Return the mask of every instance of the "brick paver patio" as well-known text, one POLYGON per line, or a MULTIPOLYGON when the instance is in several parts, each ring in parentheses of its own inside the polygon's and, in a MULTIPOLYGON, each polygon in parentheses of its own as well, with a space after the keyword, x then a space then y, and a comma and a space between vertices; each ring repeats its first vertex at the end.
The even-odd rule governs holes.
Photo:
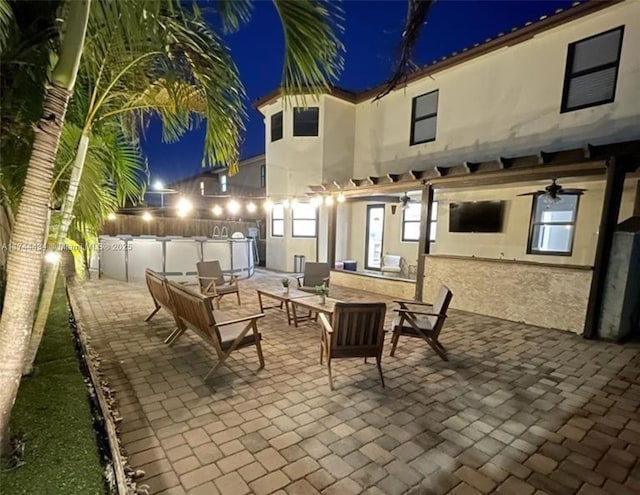
MULTIPOLYGON (((357 494, 478 494, 640 494, 640 347, 636 343, 623 346, 587 341, 573 334, 453 311, 440 338, 450 353, 450 362, 443 362, 426 346, 413 339, 401 339, 395 358, 389 358, 388 335, 383 361, 387 388, 380 388, 375 365, 357 360, 339 360, 334 363, 335 392, 328 389, 326 369, 319 364, 319 325, 309 322, 296 329, 287 326, 285 315, 270 309, 260 323, 266 367, 259 371, 254 347, 232 354, 228 367, 204 383, 202 378, 215 361, 215 354, 196 336, 187 333, 171 348, 161 342, 174 326, 168 314, 161 313, 147 324, 143 320, 153 306, 144 286, 104 280, 86 282, 74 289, 81 306, 76 310, 102 359, 102 367, 117 395, 123 417, 122 440, 133 467, 143 469, 152 493, 173 494, 357 494)), ((239 314, 257 311, 256 286, 278 286, 280 275, 263 272, 242 283, 243 308, 236 307, 233 298, 223 299, 223 309, 239 314)), ((380 296, 333 287, 332 298, 385 300, 380 296)))

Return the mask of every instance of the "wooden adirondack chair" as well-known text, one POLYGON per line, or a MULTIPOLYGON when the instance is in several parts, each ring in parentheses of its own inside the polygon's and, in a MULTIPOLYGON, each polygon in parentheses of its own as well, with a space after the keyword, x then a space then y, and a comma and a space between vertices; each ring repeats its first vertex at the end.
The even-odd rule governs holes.
POLYGON ((429 304, 411 301, 394 301, 400 304, 400 309, 393 310, 398 312, 398 316, 393 319, 393 325, 392 347, 390 355, 394 356, 398 341, 401 335, 413 337, 422 338, 443 360, 448 361, 447 352, 443 345, 439 342, 438 338, 447 316, 447 311, 453 295, 449 288, 443 285, 439 290, 433 305, 429 304), (432 311, 423 311, 419 309, 413 309, 412 306, 424 307, 427 306, 432 308, 432 311))
POLYGON ((335 309, 330 323, 326 315, 320 314, 320 319, 322 326, 322 335, 320 361, 321 365, 325 354, 326 355, 330 390, 333 390, 331 360, 341 358, 364 358, 375 357, 382 385, 384 388, 384 380, 381 365, 381 361, 384 342, 384 323, 386 308, 385 303, 352 303, 340 302, 335 304, 335 309))
POLYGON ((225 277, 218 260, 213 261, 205 261, 197 263, 198 280, 202 294, 216 301, 216 307, 220 310, 220 301, 223 296, 229 294, 236 294, 238 305, 241 305, 240 294, 238 284, 238 277, 235 275, 230 275, 228 281, 225 277))
POLYGON ((307 292, 311 292, 315 293, 316 287, 322 285, 329 286, 330 276, 330 267, 329 263, 307 262, 309 263, 305 263, 305 268, 304 275, 298 276, 296 278, 299 289, 307 292))

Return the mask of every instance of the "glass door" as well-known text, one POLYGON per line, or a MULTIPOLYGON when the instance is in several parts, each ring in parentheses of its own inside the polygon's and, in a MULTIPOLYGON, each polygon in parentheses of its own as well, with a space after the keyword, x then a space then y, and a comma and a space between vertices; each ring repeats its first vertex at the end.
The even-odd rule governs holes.
POLYGON ((385 212, 385 205, 367 205, 367 212, 366 234, 365 247, 365 269, 379 270, 381 266, 381 261, 383 249, 384 216, 385 212))

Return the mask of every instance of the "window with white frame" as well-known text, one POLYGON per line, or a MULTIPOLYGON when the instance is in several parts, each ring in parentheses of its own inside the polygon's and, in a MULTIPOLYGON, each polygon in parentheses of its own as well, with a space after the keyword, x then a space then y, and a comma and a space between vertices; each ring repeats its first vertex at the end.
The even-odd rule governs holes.
POLYGON ((575 231, 579 195, 560 195, 554 200, 545 195, 534 196, 528 248, 528 254, 559 255, 568 256, 572 254, 573 242, 575 231))
POLYGON ((619 27, 570 44, 568 48, 561 112, 566 112, 612 102, 615 100, 615 93, 623 38, 624 26, 619 27))
POLYGON ((283 237, 284 233, 284 204, 275 204, 271 211, 271 233, 272 237, 283 237))
POLYGON ((294 203, 292 207, 292 237, 304 237, 309 238, 316 237, 317 223, 317 211, 315 206, 310 203, 294 203))
POLYGON ((220 190, 222 193, 226 193, 227 191, 227 175, 225 174, 221 174, 220 177, 220 190))
POLYGON ((402 230, 402 241, 418 241, 420 236, 420 224, 421 210, 422 206, 421 203, 408 203, 406 208, 403 209, 402 230))
MULTIPOLYGON (((407 207, 403 211, 402 236, 402 241, 408 242, 415 241, 419 241, 420 233, 420 229, 421 203, 409 203, 407 207)), ((433 202, 432 206, 431 215, 429 222, 430 242, 434 242, 436 239, 437 227, 437 218, 438 202, 433 202)))
POLYGON ((437 114, 439 94, 439 89, 416 97, 412 99, 412 105, 411 128, 410 137, 410 145, 420 144, 436 140, 437 120, 437 114))

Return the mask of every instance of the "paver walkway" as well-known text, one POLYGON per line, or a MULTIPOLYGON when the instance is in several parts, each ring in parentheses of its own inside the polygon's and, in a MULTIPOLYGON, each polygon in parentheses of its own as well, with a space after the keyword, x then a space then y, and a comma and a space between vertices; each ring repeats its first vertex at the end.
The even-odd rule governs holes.
MULTIPOLYGON (((204 383, 202 379, 216 358, 197 336, 186 334, 171 348, 161 342, 173 327, 171 318, 162 312, 147 324, 143 320, 153 306, 144 286, 104 280, 86 282, 75 289, 80 306, 76 311, 102 358, 102 366, 119 399, 123 417, 122 439, 132 465, 144 470, 152 493, 175 494, 357 494, 478 494, 640 494, 640 347, 636 343, 623 346, 587 341, 573 334, 453 311, 440 338, 450 352, 450 362, 443 362, 426 346, 413 339, 401 339, 395 358, 389 358, 388 338, 383 360, 386 388, 379 387, 375 365, 357 360, 337 360, 334 365, 335 392, 328 390, 326 368, 319 365, 319 325, 310 322, 296 329, 286 325, 286 316, 271 309, 260 322, 266 366, 260 372, 253 347, 231 355, 229 368, 204 383)), ((280 275, 265 272, 241 282, 243 307, 238 309, 233 298, 223 299, 223 309, 239 314, 257 311, 256 286, 278 286, 280 275)), ((386 300, 380 296, 333 287, 332 298, 386 300)))

